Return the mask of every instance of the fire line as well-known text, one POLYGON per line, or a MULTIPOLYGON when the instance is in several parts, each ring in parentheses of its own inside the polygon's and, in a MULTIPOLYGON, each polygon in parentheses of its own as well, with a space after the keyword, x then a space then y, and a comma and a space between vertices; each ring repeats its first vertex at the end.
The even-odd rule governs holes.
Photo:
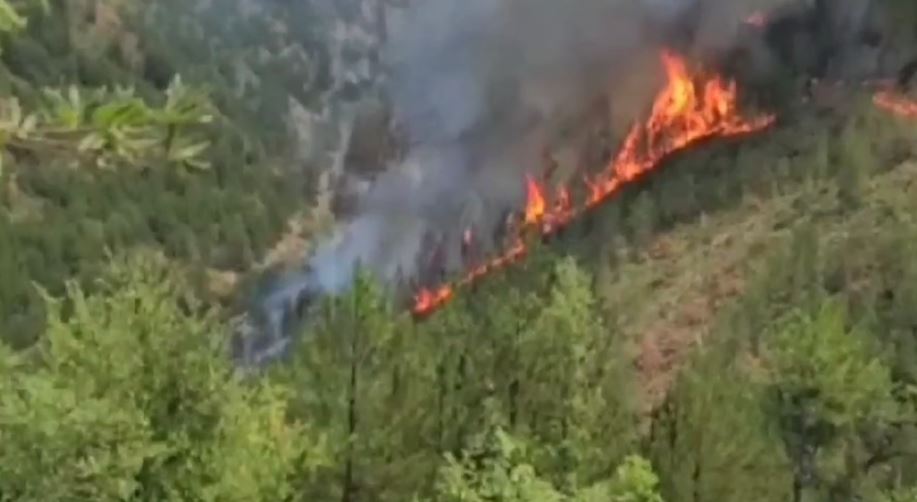
POLYGON ((913 100, 889 90, 878 91, 874 96, 873 100, 876 106, 892 113, 906 118, 917 119, 917 101, 913 100))
POLYGON ((544 236, 553 235, 584 214, 594 209, 617 194, 622 188, 658 167, 664 158, 703 139, 747 134, 767 128, 776 121, 775 114, 746 119, 738 111, 737 84, 716 75, 691 74, 684 58, 665 50, 660 57, 667 76, 667 85, 654 100, 649 117, 645 122, 634 125, 627 135, 617 156, 598 174, 584 180, 588 193, 586 200, 578 207, 573 207, 569 187, 562 187, 548 200, 548 188, 531 176, 526 176, 527 199, 523 225, 516 233, 512 245, 500 255, 471 269, 456 281, 432 288, 421 289, 415 296, 412 312, 418 319, 430 315, 453 299, 457 290, 470 285, 493 272, 504 268, 523 259, 527 253, 524 236, 534 228, 544 236))

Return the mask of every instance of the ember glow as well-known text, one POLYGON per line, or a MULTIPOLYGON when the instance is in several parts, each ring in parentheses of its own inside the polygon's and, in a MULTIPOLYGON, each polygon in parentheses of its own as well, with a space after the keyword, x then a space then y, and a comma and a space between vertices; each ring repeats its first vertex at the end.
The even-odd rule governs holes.
POLYGON ((904 117, 917 119, 917 101, 913 100, 889 90, 884 90, 876 93, 873 99, 874 103, 879 107, 894 114, 904 117))
POLYGON ((428 315, 450 301, 457 290, 472 284, 492 272, 503 268, 524 258, 527 252, 524 236, 535 230, 543 236, 550 236, 563 229, 576 219, 616 195, 622 188, 658 167, 665 157, 706 138, 742 135, 769 127, 776 120, 773 115, 747 119, 737 112, 738 100, 736 84, 719 76, 691 75, 684 59, 670 52, 663 52, 661 58, 667 77, 667 86, 657 95, 646 123, 635 125, 626 137, 618 154, 600 173, 584 180, 587 190, 586 200, 575 208, 569 187, 552 189, 531 176, 526 176, 527 198, 524 223, 516 233, 512 245, 501 255, 473 268, 457 281, 434 288, 421 290, 415 297, 413 312, 418 318, 428 315))
POLYGON ((766 28, 769 21, 767 16, 764 12, 760 11, 756 11, 744 20, 745 24, 747 24, 756 28, 761 29, 766 28))

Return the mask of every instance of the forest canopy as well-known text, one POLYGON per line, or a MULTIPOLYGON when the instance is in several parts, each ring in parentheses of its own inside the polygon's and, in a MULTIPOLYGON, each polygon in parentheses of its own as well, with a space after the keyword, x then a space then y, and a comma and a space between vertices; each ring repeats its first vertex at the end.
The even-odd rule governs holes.
MULTIPOLYGON (((335 81, 336 56, 328 41, 362 13, 390 4, 364 0, 329 22, 316 1, 235 1, 0 0, 0 502, 99 500, 542 502, 854 501, 914 502, 917 497, 917 121, 880 109, 866 85, 831 85, 840 98, 822 98, 808 75, 787 66, 787 88, 814 88, 783 111, 773 128, 737 140, 706 142, 667 158, 663 167, 551 239, 526 234, 527 258, 462 290, 435 315, 417 319, 403 300, 363 269, 348 291, 316 299, 292 329, 290 349, 279 362, 255 368, 238 365, 231 353, 238 318, 296 229, 318 218, 316 204, 331 189, 318 182, 332 155, 302 156, 303 131, 291 118, 295 109, 312 118, 332 115, 333 104, 360 92, 335 81)), ((897 22, 895 36, 917 36, 914 2, 887 0, 897 22)), ((913 90, 899 88, 900 98, 914 100, 913 90)))

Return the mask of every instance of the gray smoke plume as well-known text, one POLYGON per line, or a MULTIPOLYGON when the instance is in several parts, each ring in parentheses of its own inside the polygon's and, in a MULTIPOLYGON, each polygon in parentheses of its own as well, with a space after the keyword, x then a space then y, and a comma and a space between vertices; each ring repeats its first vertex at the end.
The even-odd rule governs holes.
MULTIPOLYGON (((460 236, 464 229, 474 227, 486 242, 492 228, 501 224, 504 209, 520 207, 524 198, 523 173, 539 170, 541 149, 563 136, 565 127, 615 88, 621 78, 659 46, 680 43, 689 51, 702 53, 725 48, 739 31, 743 19, 754 12, 786 1, 686 0, 423 0, 413 8, 402 25, 394 31, 384 54, 391 71, 389 94, 398 121, 405 127, 411 145, 405 161, 382 175, 361 205, 359 216, 340 229, 338 237, 320 248, 312 260, 313 277, 324 291, 336 292, 349 285, 355 264, 363 265, 387 282, 414 277, 429 235, 437 242, 445 242, 447 267, 462 266, 458 255, 460 236)), ((617 96, 620 100, 647 102, 653 91, 647 88, 641 95, 617 96)))
POLYGON ((462 267, 461 237, 465 229, 474 229, 477 241, 485 250, 499 247, 493 232, 504 224, 506 211, 520 208, 524 199, 523 175, 541 170, 543 149, 574 140, 582 117, 602 99, 630 121, 650 102, 660 78, 656 55, 661 46, 674 46, 694 57, 705 57, 729 46, 750 14, 796 0, 420 0, 410 9, 400 26, 393 27, 383 58, 389 71, 388 92, 397 122, 405 129, 409 142, 406 158, 380 176, 360 204, 356 217, 340 226, 335 237, 322 245, 310 260, 307 271, 287 278, 264 302, 269 317, 278 318, 298 296, 339 292, 349 286, 358 263, 389 285, 420 278, 433 249, 443 250, 442 264, 448 271, 462 267))

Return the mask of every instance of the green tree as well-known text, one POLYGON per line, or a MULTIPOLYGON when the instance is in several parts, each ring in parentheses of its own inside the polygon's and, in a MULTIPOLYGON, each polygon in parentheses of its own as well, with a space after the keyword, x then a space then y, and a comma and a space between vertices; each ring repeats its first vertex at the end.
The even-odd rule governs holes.
POLYGON ((0 32, 12 32, 24 28, 26 24, 26 20, 8 0, 0 0, 0 32))
POLYGON ((894 490, 885 494, 880 498, 880 502, 917 502, 917 488, 909 488, 905 489, 894 490))
POLYGON ((574 477, 570 482, 592 481, 598 476, 604 476, 630 452, 636 438, 636 406, 632 399, 634 378, 630 371, 625 348, 619 339, 604 327, 598 311, 591 277, 582 270, 572 258, 558 260, 554 268, 552 284, 533 325, 520 339, 521 364, 525 375, 520 379, 520 393, 524 418, 519 422, 539 443, 549 447, 541 452, 544 457, 539 465, 545 472, 574 477))
POLYGON ((312 423, 326 434, 333 458, 314 483, 305 484, 302 488, 302 500, 397 500, 428 480, 436 466, 435 438, 426 418, 431 409, 430 388, 422 385, 430 381, 429 369, 436 361, 435 355, 424 360, 415 352, 428 344, 413 345, 413 329, 403 314, 397 313, 385 293, 368 275, 360 273, 350 292, 327 300, 316 313, 316 321, 303 333, 304 340, 289 368, 281 368, 277 377, 297 391, 291 407, 294 415, 312 423))
POLYGON ((474 438, 468 448, 463 451, 460 457, 447 455, 446 463, 440 471, 436 488, 437 496, 433 499, 440 502, 563 502, 566 498, 548 482, 538 476, 533 466, 527 462, 527 455, 524 444, 510 435, 500 426, 493 424, 481 434, 474 438))
POLYGON ((737 365, 735 354, 723 340, 713 346, 699 351, 682 372, 663 405, 655 414, 651 432, 652 457, 662 479, 663 492, 668 500, 697 502, 705 500, 728 501, 785 501, 789 492, 790 467, 779 447, 779 442, 763 409, 763 390, 746 369, 737 365))
POLYGON ((801 312, 791 315, 774 330, 770 353, 771 389, 770 409, 778 421, 787 454, 794 466, 792 500, 799 501, 805 490, 813 490, 834 500, 847 499, 871 489, 868 469, 871 456, 870 439, 888 431, 898 414, 890 372, 873 352, 862 329, 848 327, 844 310, 835 302, 826 302, 811 313, 801 312))
POLYGON ((22 354, 0 349, 0 477, 0 500, 33 501, 70 500, 277 500, 291 495, 291 477, 306 475, 309 463, 321 461, 318 446, 310 442, 310 432, 302 426, 286 422, 285 397, 280 388, 262 383, 249 385, 236 378, 220 342, 222 326, 209 315, 199 317, 187 312, 200 310, 176 274, 151 257, 118 260, 102 280, 100 293, 88 296, 74 285, 64 300, 51 300, 47 334, 36 349, 22 354))
POLYGON ((650 462, 638 456, 628 456, 616 470, 614 476, 610 481, 598 484, 580 491, 573 497, 571 502, 664 502, 659 492, 659 479, 654 471, 650 462))
POLYGON ((468 447, 458 456, 448 454, 446 462, 439 471, 433 500, 443 502, 663 502, 657 488, 658 479, 649 462, 637 456, 627 457, 617 468, 610 478, 584 488, 572 487, 563 491, 540 475, 530 460, 531 456, 527 443, 512 435, 508 434, 496 416, 491 415, 491 419, 483 431, 475 436, 468 447))

